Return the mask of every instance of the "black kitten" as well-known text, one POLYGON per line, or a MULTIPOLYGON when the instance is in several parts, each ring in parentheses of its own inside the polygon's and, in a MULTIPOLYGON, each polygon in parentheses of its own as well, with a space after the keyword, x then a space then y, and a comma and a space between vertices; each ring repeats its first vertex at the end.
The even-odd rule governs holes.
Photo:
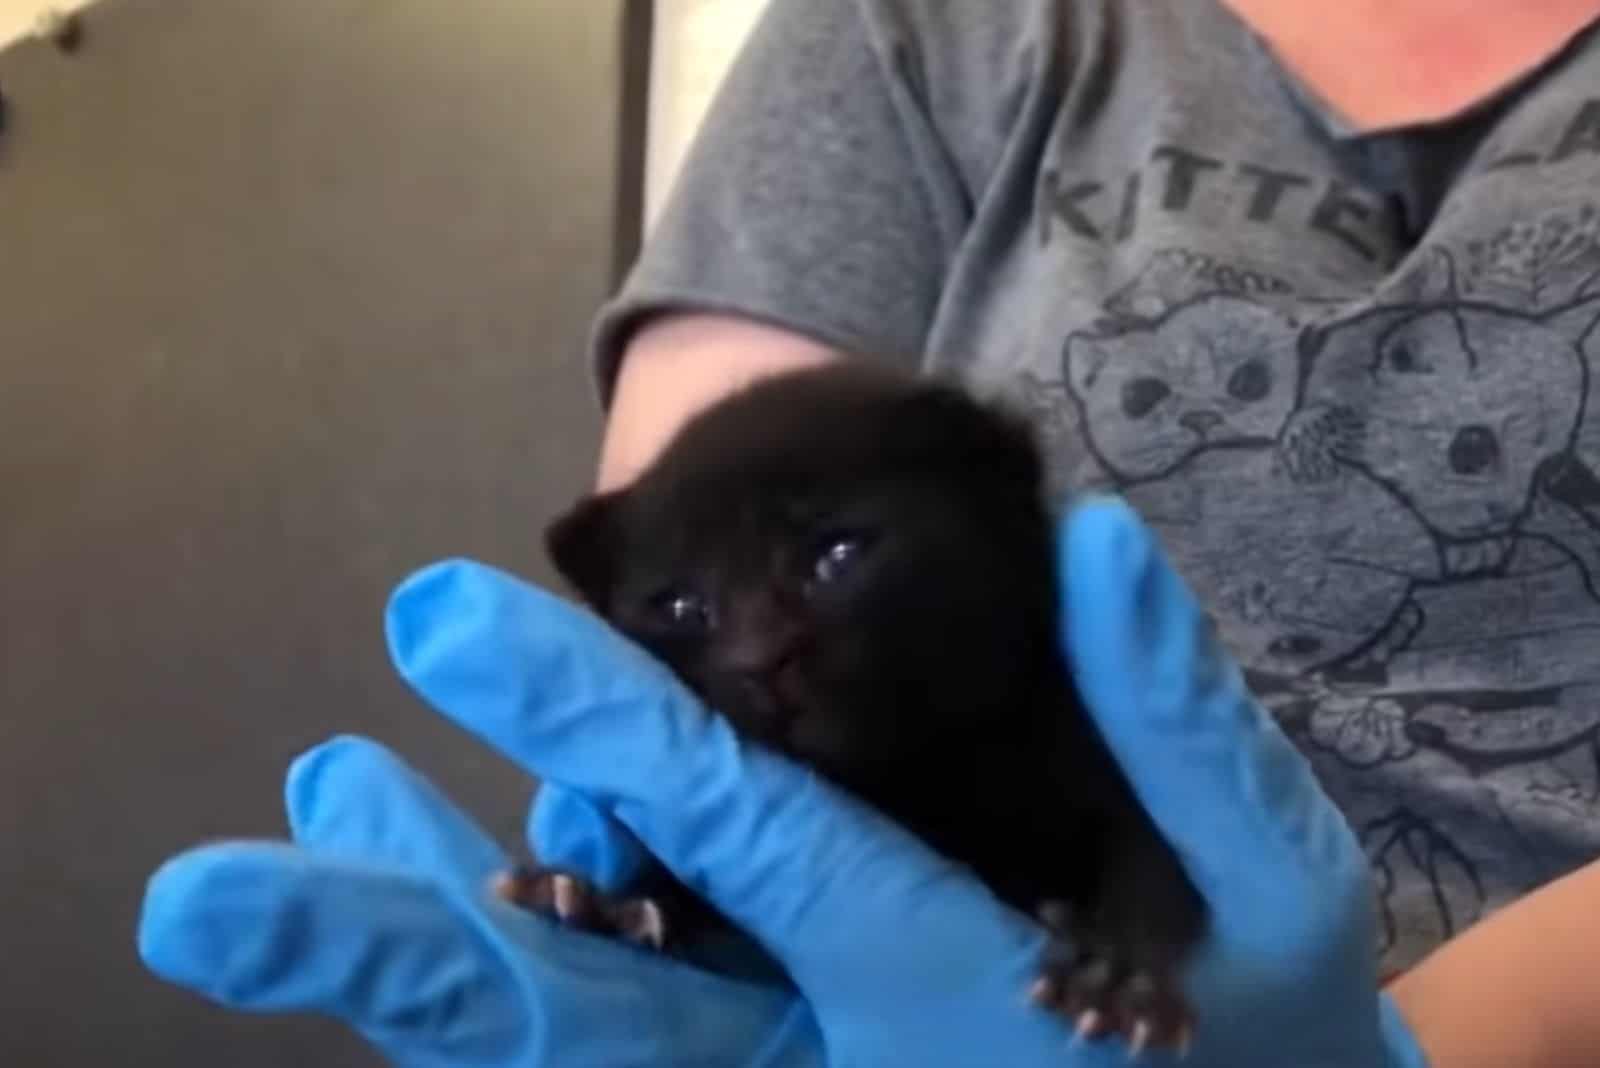
MULTIPOLYGON (((727 399, 692 421, 631 488, 587 498, 549 528, 545 543, 556 566, 600 615, 661 659, 742 733, 808 764, 910 829, 943 854, 970 866, 1002 900, 1039 917, 1061 937, 1032 993, 1036 1000, 1070 1016, 1082 1034, 1124 1033, 1135 1046, 1184 1044, 1190 1025, 1176 971, 1205 923, 1201 899, 1143 809, 1078 701, 1060 649, 1053 532, 1036 445, 1025 425, 954 388, 851 362, 773 377, 727 399)), ((591 929, 615 931, 660 946, 669 930, 697 923, 683 893, 649 891, 652 900, 608 901, 568 874, 533 870, 503 880, 501 894, 591 929)))

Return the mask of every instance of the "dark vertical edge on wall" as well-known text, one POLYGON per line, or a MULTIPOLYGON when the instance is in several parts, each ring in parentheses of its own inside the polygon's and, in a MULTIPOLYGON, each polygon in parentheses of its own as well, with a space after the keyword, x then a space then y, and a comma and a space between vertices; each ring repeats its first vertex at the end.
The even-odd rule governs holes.
POLYGON ((616 238, 611 280, 613 288, 620 285, 639 252, 644 216, 650 80, 654 22, 654 0, 624 0, 620 31, 620 73, 622 81, 617 129, 617 184, 615 194, 615 216, 616 238))

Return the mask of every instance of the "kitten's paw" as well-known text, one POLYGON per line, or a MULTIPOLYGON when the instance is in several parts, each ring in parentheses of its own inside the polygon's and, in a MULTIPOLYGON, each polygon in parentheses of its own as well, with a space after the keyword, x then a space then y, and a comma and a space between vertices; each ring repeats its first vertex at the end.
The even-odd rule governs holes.
POLYGON ((1126 955, 1104 946, 1077 950, 1062 938, 1067 922, 1066 907, 1051 902, 1040 909, 1040 917, 1057 937, 1050 942, 1042 969, 1029 991, 1030 1000, 1063 1017, 1073 1027, 1077 1040, 1098 1040, 1117 1034, 1128 1043, 1130 1059, 1149 1049, 1169 1049, 1181 1056, 1187 1053, 1194 1020, 1173 970, 1157 970, 1133 964, 1126 955))
POLYGON ((490 892, 499 899, 528 911, 547 916, 571 928, 615 937, 659 951, 667 948, 668 926, 665 910, 656 901, 644 897, 620 898, 607 895, 579 876, 561 870, 532 867, 519 867, 510 871, 498 873, 490 879, 490 892))

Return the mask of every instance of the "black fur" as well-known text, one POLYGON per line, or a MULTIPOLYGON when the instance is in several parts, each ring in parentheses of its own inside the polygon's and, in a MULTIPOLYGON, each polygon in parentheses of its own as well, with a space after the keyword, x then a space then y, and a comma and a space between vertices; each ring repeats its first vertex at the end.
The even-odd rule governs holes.
POLYGON ((631 488, 586 499, 547 529, 546 545, 556 566, 597 612, 666 662, 739 731, 811 765, 976 872, 1002 900, 1065 929, 1079 950, 1049 962, 1037 996, 1096 1033, 1117 1030, 1143 1041, 1178 1042, 1189 1025, 1174 975, 1204 922, 1200 898, 1146 815, 1078 701, 1061 651, 1053 530, 1035 441, 1022 421, 978 403, 959 389, 852 361, 768 379, 715 406, 689 424, 631 488))

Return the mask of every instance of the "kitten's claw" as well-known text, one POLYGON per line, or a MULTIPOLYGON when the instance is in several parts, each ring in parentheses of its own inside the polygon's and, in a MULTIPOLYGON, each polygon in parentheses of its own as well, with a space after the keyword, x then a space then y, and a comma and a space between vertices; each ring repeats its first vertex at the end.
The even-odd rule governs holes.
POLYGON ((1192 1045, 1192 1029, 1186 1025, 1180 1028, 1174 1044, 1174 1054, 1178 1060, 1185 1060, 1190 1056, 1192 1045))
POLYGON ((1144 1052, 1150 1041, 1152 1029, 1150 1024, 1146 1019, 1140 1018, 1134 1022, 1128 1044, 1129 1048, 1128 1057, 1130 1061, 1138 1059, 1144 1052))
POLYGON ((669 926, 665 911, 656 901, 646 898, 614 899, 577 876, 565 872, 545 869, 519 868, 509 872, 498 873, 489 880, 489 890, 493 896, 523 910, 548 917, 571 928, 615 937, 659 951, 666 948, 669 926))
POLYGON ((1041 972, 1029 988, 1030 999, 1045 1010, 1065 1018, 1073 1030, 1073 1045, 1119 1034, 1127 1043, 1129 1060, 1138 1060, 1148 1051, 1159 1049, 1183 1053, 1189 1042, 1190 1013, 1173 973, 1132 968, 1115 953, 1104 951, 1077 951, 1062 942, 1052 943, 1041 972))
POLYGON ((557 917, 564 921, 571 921, 579 917, 582 906, 580 900, 580 889, 576 881, 566 874, 556 873, 551 877, 551 892, 553 909, 557 917))
POLYGON ((621 933, 631 941, 661 951, 666 945, 666 921, 662 910, 656 902, 648 899, 625 903, 621 908, 621 933))
POLYGON ((517 880, 516 873, 509 871, 501 871, 492 875, 488 882, 488 890, 490 895, 499 900, 509 903, 515 903, 517 880))

